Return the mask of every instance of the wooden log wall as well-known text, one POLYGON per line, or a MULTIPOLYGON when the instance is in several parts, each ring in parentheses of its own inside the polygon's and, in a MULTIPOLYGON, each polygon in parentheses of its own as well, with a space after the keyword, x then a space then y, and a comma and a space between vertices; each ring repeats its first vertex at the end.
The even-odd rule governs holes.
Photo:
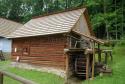
POLYGON ((65 65, 66 60, 66 56, 64 54, 64 48, 68 47, 67 46, 66 43, 67 45, 67 38, 62 35, 50 35, 52 36, 47 36, 35 37, 23 38, 19 38, 13 39, 12 46, 12 60, 14 60, 15 61, 18 55, 20 58, 20 62, 25 62, 31 64, 33 64, 41 66, 53 67, 60 68, 65 70, 66 64, 65 65), (16 47, 16 51, 15 49, 16 47))

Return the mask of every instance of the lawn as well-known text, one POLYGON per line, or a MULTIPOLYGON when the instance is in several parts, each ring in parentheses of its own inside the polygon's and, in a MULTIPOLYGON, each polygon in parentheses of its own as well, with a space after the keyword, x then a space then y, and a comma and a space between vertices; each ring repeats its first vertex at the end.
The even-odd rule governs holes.
MULTIPOLYGON (((2 69, 7 71, 10 72, 11 72, 17 75, 25 78, 33 81, 37 83, 38 84, 64 84, 64 79, 54 74, 43 72, 41 72, 33 70, 28 70, 16 68, 9 67, 9 65, 7 65, 11 62, 6 61, 8 62, 1 62, 0 65, 1 67, 0 68, 2 68, 2 69)), ((4 84, 22 84, 18 82, 11 79, 7 77, 5 77, 4 82, 4 84)))
POLYGON ((110 65, 113 70, 113 74, 111 76, 107 76, 99 77, 99 76, 94 79, 95 80, 89 80, 82 83, 85 84, 125 84, 125 42, 120 42, 122 43, 118 43, 113 50, 113 63, 111 63, 110 62, 109 67, 110 65))

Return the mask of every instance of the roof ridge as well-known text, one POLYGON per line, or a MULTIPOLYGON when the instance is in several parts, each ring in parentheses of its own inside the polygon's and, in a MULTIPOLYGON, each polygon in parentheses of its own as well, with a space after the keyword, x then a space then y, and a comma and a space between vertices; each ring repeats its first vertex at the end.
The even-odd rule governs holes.
POLYGON ((47 16, 51 15, 55 15, 56 14, 68 12, 77 10, 85 8, 83 9, 86 9, 86 7, 82 6, 84 7, 79 7, 68 9, 60 11, 53 12, 41 15, 32 17, 32 19, 35 19, 47 16))
POLYGON ((11 20, 7 18, 0 17, 0 19, 2 19, 13 22, 18 24, 23 25, 22 23, 14 21, 15 20, 11 20))

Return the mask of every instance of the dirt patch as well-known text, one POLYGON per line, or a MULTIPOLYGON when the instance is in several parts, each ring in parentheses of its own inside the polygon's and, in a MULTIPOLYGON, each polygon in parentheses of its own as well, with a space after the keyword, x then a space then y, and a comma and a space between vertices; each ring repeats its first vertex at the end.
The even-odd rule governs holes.
POLYGON ((82 84, 82 80, 79 79, 75 77, 70 77, 72 78, 68 78, 65 82, 65 84, 82 84))

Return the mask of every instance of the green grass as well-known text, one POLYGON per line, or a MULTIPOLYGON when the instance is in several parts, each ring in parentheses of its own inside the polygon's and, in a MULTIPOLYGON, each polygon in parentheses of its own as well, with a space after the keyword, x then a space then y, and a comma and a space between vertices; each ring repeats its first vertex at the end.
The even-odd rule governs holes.
POLYGON ((111 76, 107 76, 99 77, 100 76, 97 77, 93 80, 88 80, 82 83, 85 84, 125 84, 125 42, 121 42, 123 43, 118 43, 113 50, 113 63, 110 63, 109 65, 112 69, 113 70, 113 74, 111 76))
MULTIPOLYGON (((17 75, 25 78, 33 81, 39 84, 64 84, 64 79, 54 74, 43 72, 41 72, 33 70, 28 70, 16 68, 9 67, 9 65, 7 65, 11 62, 8 61, 6 62, 0 62, 0 68, 6 71, 13 73, 17 75)), ((4 80, 4 84, 22 84, 8 77, 5 77, 4 80)))
POLYGON ((63 79, 60 77, 56 75, 48 73, 35 71, 36 70, 29 70, 14 68, 9 68, 8 72, 9 71, 15 74, 16 74, 25 78, 33 81, 39 84, 63 84, 63 79))

